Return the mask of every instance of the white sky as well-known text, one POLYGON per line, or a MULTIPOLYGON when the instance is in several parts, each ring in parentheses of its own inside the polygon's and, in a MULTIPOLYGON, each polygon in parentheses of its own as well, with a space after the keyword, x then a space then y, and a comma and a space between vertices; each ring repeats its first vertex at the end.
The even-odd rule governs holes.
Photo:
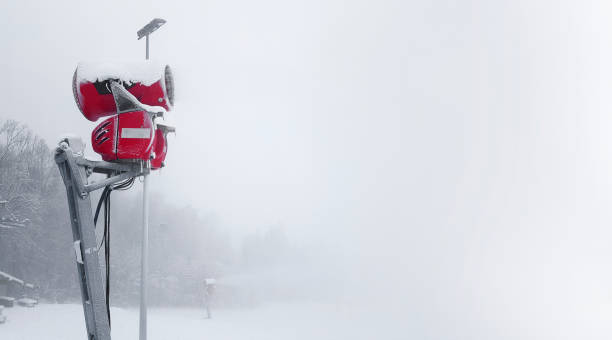
POLYGON ((418 306, 424 323, 438 321, 444 326, 428 335, 433 337, 484 338, 571 338, 610 335, 612 308, 611 242, 612 132, 612 54, 609 18, 612 5, 604 1, 263 1, 45 2, 4 2, 0 7, 0 54, 2 107, 0 117, 22 120, 51 142, 64 131, 78 133, 87 140, 94 124, 81 117, 73 101, 70 81, 77 61, 138 59, 144 56, 144 41, 136 41, 136 30, 153 17, 163 17, 169 22, 151 37, 152 57, 172 64, 176 78, 177 102, 172 117, 179 130, 170 142, 167 166, 154 184, 177 204, 190 204, 217 215, 224 226, 239 234, 280 222, 302 241, 324 240, 361 260, 352 263, 381 288, 400 283, 406 300, 418 306))

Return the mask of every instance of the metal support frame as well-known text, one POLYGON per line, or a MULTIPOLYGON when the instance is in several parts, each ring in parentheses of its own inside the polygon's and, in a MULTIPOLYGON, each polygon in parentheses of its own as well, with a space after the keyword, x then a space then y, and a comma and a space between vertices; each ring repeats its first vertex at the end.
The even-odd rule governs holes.
POLYGON ((98 162, 84 159, 80 154, 75 154, 70 145, 70 141, 62 141, 56 151, 55 158, 64 182, 67 194, 77 266, 79 283, 81 290, 88 340, 110 340, 110 327, 106 307, 105 289, 98 255, 98 247, 93 219, 91 201, 89 193, 96 190, 132 177, 140 176, 144 173, 142 163, 121 163, 98 162), (92 173, 100 173, 112 176, 97 183, 87 184, 87 177, 92 173))

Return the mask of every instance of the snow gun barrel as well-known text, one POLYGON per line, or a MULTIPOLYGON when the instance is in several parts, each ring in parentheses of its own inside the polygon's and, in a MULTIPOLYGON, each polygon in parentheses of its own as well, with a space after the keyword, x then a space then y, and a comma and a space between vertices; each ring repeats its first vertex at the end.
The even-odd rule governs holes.
POLYGON ((174 82, 171 69, 168 65, 161 65, 146 61, 126 63, 80 63, 75 70, 73 77, 73 91, 76 104, 85 118, 91 121, 96 121, 103 117, 110 116, 120 113, 111 89, 111 82, 121 83, 126 90, 142 104, 151 107, 161 107, 166 111, 170 111, 174 102, 174 82))

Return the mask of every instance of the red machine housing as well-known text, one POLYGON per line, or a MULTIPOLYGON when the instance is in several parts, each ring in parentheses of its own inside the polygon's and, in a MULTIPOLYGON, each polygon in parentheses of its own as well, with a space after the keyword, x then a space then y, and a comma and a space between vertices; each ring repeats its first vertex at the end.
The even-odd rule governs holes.
POLYGON ((127 64, 113 64, 107 63, 79 64, 73 78, 73 90, 76 103, 83 115, 90 121, 95 121, 103 117, 111 116, 100 123, 91 134, 92 149, 106 161, 150 161, 151 170, 163 167, 167 151, 167 132, 173 132, 175 128, 161 124, 155 124, 153 120, 158 117, 163 117, 164 113, 172 108, 174 94, 172 73, 168 65, 162 69, 155 65, 147 62, 127 64))
MULTIPOLYGON (((174 85, 172 73, 170 67, 166 65, 160 79, 148 85, 141 81, 135 80, 123 80, 109 76, 98 78, 94 81, 79 78, 79 66, 75 71, 73 78, 73 91, 76 103, 83 115, 90 121, 96 121, 102 117, 114 115, 118 112, 114 98, 110 88, 110 81, 116 81, 121 82, 126 89, 141 103, 151 106, 158 106, 163 107, 167 111, 171 110, 174 99, 174 85)), ((109 74, 113 74, 109 70, 109 74)))
MULTIPOLYGON (((94 151, 102 156, 103 160, 108 161, 124 160, 127 159, 150 160, 152 151, 157 145, 156 140, 157 130, 154 135, 154 126, 150 116, 146 111, 134 111, 119 114, 105 120, 97 126, 92 133, 91 140, 92 146, 94 151)), ((163 158, 165 158, 165 139, 164 137, 163 158)))

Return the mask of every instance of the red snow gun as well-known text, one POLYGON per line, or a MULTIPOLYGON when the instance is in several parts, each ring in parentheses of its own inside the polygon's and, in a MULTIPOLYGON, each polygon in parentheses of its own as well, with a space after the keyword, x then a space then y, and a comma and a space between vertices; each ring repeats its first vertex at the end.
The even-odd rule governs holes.
POLYGON ((73 77, 73 90, 76 103, 85 118, 94 122, 102 117, 114 115, 118 113, 115 99, 110 87, 111 82, 120 82, 126 90, 135 97, 138 102, 147 106, 154 106, 163 107, 167 112, 172 109, 174 98, 174 82, 170 66, 157 65, 147 61, 118 64, 106 63, 79 63, 73 77))
POLYGON ((169 67, 165 66, 162 73, 156 73, 149 62, 118 66, 109 64, 78 65, 73 78, 73 89, 77 106, 88 120, 95 121, 102 117, 111 116, 99 124, 92 132, 91 141, 94 151, 102 156, 104 161, 140 160, 149 161, 151 169, 158 169, 164 166, 164 162, 167 152, 167 134, 174 131, 173 127, 155 123, 156 118, 161 117, 172 108, 173 98, 173 78, 169 67))

